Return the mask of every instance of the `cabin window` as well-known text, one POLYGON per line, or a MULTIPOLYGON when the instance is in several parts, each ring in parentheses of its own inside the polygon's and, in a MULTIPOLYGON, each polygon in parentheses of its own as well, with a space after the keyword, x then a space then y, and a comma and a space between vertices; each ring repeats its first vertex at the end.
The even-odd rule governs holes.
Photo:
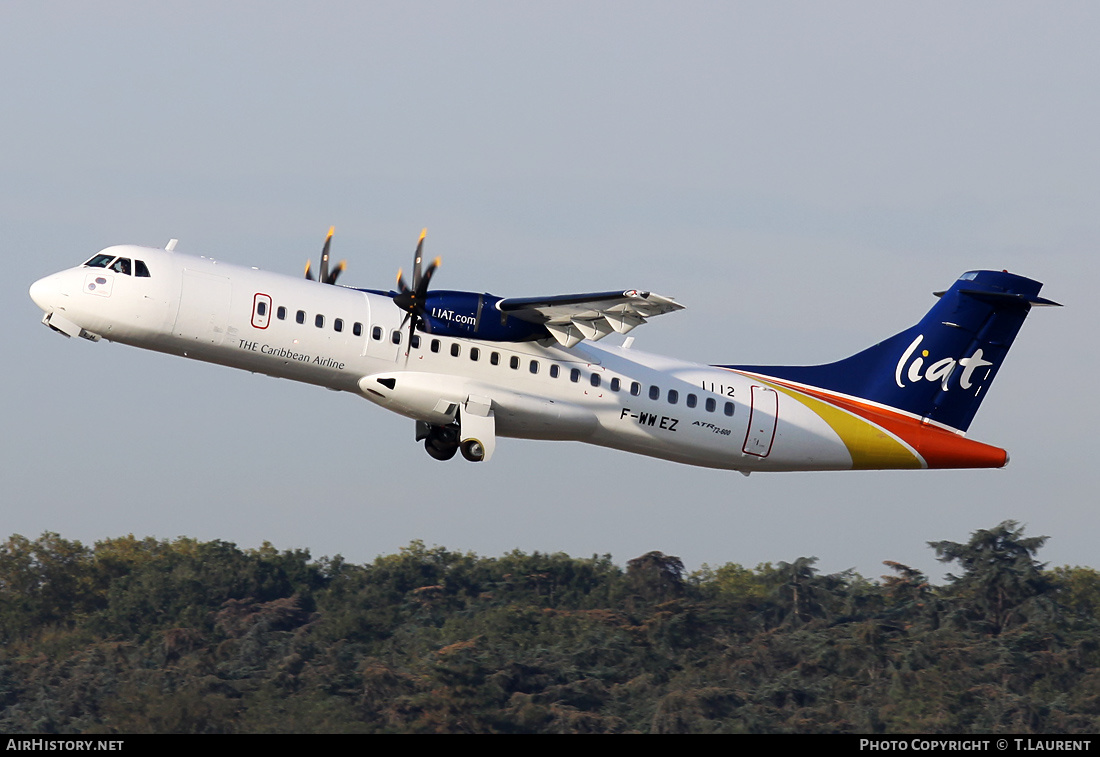
POLYGON ((362 336, 363 330, 363 324, 360 322, 355 322, 353 325, 353 335, 357 337, 362 336))
POLYGON ((667 396, 668 402, 671 404, 676 404, 678 401, 678 391, 670 389, 667 396))
POLYGON ((451 344, 450 350, 450 354, 454 357, 459 357, 461 353, 461 348, 460 344, 456 342, 451 344))
POLYGON ((511 356, 509 361, 509 365, 511 369, 516 370, 519 368, 520 359, 516 356, 511 356))
POLYGON ((343 320, 339 318, 335 318, 333 324, 335 332, 343 332, 343 320))
POLYGON ((705 408, 707 412, 714 412, 716 409, 716 399, 708 397, 705 401, 705 408))
POLYGON ((539 371, 539 362, 535 360, 531 360, 529 366, 529 370, 531 374, 537 374, 539 371))
POLYGON ((315 326, 318 328, 323 328, 325 320, 324 314, 317 314, 315 317, 315 326))
POLYGON ((471 361, 478 361, 480 356, 480 349, 476 347, 471 347, 469 355, 471 361))
POLYGON ((287 311, 285 306, 278 306, 276 313, 278 320, 285 320, 286 318, 287 311))
POLYGON ((559 374, 559 366, 556 364, 551 364, 549 370, 549 374, 551 378, 558 378, 559 374))
POLYGON ((296 322, 299 324, 305 324, 305 319, 306 313, 302 310, 298 310, 296 314, 296 322))
POLYGON ((697 404, 697 398, 695 394, 689 393, 686 397, 686 404, 688 408, 695 408, 697 404))
POLYGON ((379 326, 374 326, 372 329, 372 339, 379 341, 383 339, 383 329, 379 326))
POLYGON ((611 391, 616 392, 620 391, 621 383, 620 379, 616 377, 611 379, 610 383, 610 387, 611 391))
POLYGON ((601 376, 597 373, 593 373, 590 378, 591 386, 595 387, 599 387, 601 384, 601 376))
POLYGON ((576 368, 572 368, 570 372, 570 381, 576 383, 579 381, 580 375, 580 370, 576 368))
POLYGON ((402 341, 402 334, 400 330, 394 329, 391 334, 391 342, 396 345, 400 345, 402 341))
POLYGON ((263 317, 267 315, 267 302, 261 300, 256 303, 256 311, 257 315, 263 317))
POLYGON ((143 260, 135 260, 135 275, 138 277, 151 277, 150 272, 143 260))
POLYGON ((659 400, 661 391, 659 387, 655 386, 651 386, 649 389, 649 398, 652 400, 659 400))
POLYGON ((500 353, 493 351, 490 355, 490 363, 495 366, 500 364, 500 353))
POLYGON ((419 335, 413 334, 411 338, 410 344, 413 349, 419 349, 421 341, 419 335))
POLYGON ((439 353, 441 347, 441 343, 439 339, 432 339, 430 345, 430 351, 434 353, 439 353))
POLYGON ((641 392, 641 386, 639 382, 631 382, 630 394, 633 396, 640 396, 641 392))
POLYGON ((734 416, 734 402, 726 402, 724 406, 724 414, 727 416, 734 416))

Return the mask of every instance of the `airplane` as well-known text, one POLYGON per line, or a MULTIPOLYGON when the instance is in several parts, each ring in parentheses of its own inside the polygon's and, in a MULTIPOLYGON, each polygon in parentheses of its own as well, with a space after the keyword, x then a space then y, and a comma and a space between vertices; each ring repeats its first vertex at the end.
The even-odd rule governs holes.
POLYGON ((385 291, 336 284, 345 263, 330 267, 330 228, 315 277, 309 263, 300 278, 176 252, 175 238, 162 248, 127 245, 107 247, 78 266, 41 278, 30 287, 30 296, 44 312, 43 324, 67 337, 101 339, 352 393, 415 421, 415 438, 434 459, 491 460, 499 437, 577 441, 685 464, 740 472, 893 469, 1000 468, 1010 460, 1006 450, 967 438, 966 432, 1031 307, 1059 305, 1038 296, 1042 283, 1003 271, 980 270, 964 273, 915 325, 846 359, 818 366, 706 365, 635 351, 631 335, 616 347, 599 341, 612 333, 625 334, 653 318, 683 309, 674 299, 637 289, 541 297, 500 297, 487 293, 429 289, 439 258, 423 268, 424 230, 419 237, 409 282, 399 270, 396 289, 385 291))

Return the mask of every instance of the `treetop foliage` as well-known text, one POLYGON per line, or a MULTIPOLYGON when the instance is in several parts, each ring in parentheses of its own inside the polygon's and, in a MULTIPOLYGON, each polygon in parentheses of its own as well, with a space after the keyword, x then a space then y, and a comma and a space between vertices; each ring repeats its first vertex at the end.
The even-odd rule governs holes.
MULTIPOLYGON (((1044 570, 1046 564, 1037 562, 1035 556, 1048 537, 1023 537, 1023 528, 1014 521, 1004 521, 993 529, 976 531, 966 544, 945 541, 929 542, 941 562, 956 562, 962 567, 963 573, 958 576, 947 574, 953 589, 953 598, 961 616, 971 621, 983 622, 992 633, 999 633, 1011 624, 1022 622, 1050 593, 1052 582, 1044 570)), ((1042 603, 1046 612, 1052 611, 1048 603, 1042 603)))
POLYGON ((414 542, 394 553, 357 566, 337 557, 314 560, 306 550, 242 549, 228 542, 121 537, 86 546, 49 532, 34 540, 15 534, 0 545, 0 727, 8 732, 117 733, 150 732, 1046 732, 1095 731, 1100 722, 1100 572, 1080 567, 1048 569, 1036 559, 1047 537, 1027 537, 1019 523, 1006 521, 963 542, 932 541, 937 558, 958 567, 945 586, 935 586, 917 569, 885 560, 891 574, 872 582, 852 572, 821 574, 813 556, 748 568, 732 563, 688 573, 680 558, 653 551, 616 566, 609 555, 586 557, 514 551, 493 559, 414 542))

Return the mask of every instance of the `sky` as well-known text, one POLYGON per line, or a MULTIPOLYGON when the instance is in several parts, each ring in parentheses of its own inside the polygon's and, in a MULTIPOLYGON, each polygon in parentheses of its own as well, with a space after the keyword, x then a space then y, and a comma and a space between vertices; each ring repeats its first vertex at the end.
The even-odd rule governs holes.
POLYGON ((54 532, 88 544, 121 535, 215 539, 367 562, 416 541, 489 557, 515 550, 610 555, 618 564, 655 549, 681 558, 688 568, 818 558, 818 570, 881 577, 886 559, 944 576, 928 540, 961 540, 1010 518, 1050 540, 1039 557, 1053 565, 1098 566, 1100 466, 1092 459, 1100 410, 1090 388, 1098 361, 1089 336, 1100 321, 1100 49, 1100 6, 1089 2, 570 2, 199 2, 182 3, 6 1, 0 13, 0 207, 0 314, 8 328, 0 382, 0 537, 54 532), (687 307, 633 332, 637 349, 708 363, 813 364, 843 358, 915 323, 961 272, 979 268, 1006 269, 1044 282, 1043 295, 1066 305, 1032 311, 968 435, 1010 451, 1004 470, 753 474, 706 470, 573 443, 501 440, 490 463, 434 462, 414 440, 414 424, 354 396, 103 342, 69 341, 43 327, 27 289, 33 281, 120 242, 160 246, 178 237, 178 251, 299 275, 307 259, 316 259, 330 224, 336 228, 332 254, 350 262, 342 284, 388 288, 427 226, 426 255, 443 257, 433 285, 518 297, 638 287, 674 297, 687 307))

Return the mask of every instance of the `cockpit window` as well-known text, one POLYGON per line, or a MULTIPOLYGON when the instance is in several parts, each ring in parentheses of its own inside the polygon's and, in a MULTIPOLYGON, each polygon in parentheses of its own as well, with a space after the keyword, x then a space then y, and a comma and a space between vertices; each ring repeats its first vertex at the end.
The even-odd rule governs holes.
POLYGON ((116 257, 112 255, 98 254, 83 264, 87 267, 93 267, 106 268, 116 257))
POLYGON ((140 277, 150 277, 151 275, 144 261, 140 260, 135 260, 135 276, 140 277))
POLYGON ((131 259, 120 257, 110 266, 111 270, 124 275, 131 275, 131 259))

